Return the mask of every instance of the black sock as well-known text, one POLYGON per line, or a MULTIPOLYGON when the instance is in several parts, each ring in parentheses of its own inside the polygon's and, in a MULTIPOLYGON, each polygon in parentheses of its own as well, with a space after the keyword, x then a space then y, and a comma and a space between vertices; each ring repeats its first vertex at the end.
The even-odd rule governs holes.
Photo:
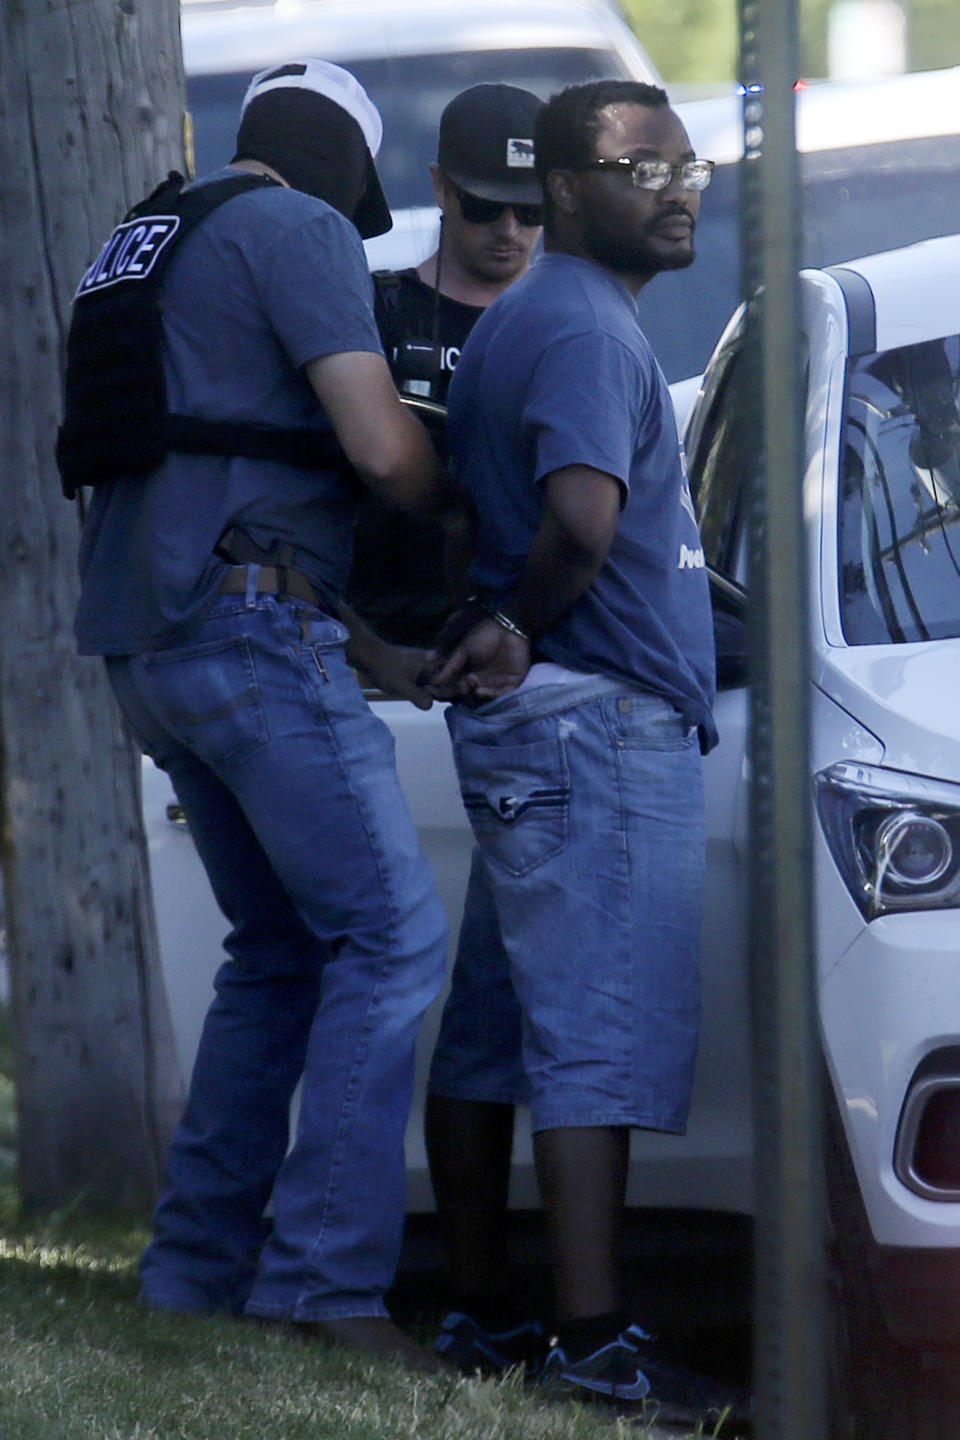
POLYGON ((617 1310, 596 1316, 580 1317, 566 1321, 556 1327, 558 1342, 570 1360, 580 1360, 615 1340, 626 1327, 628 1322, 623 1311, 617 1310))
POLYGON ((450 1309, 463 1312, 489 1332, 496 1333, 510 1329, 531 1318, 529 1314, 520 1312, 512 1296, 505 1292, 498 1295, 472 1295, 466 1292, 459 1292, 451 1297, 450 1309))

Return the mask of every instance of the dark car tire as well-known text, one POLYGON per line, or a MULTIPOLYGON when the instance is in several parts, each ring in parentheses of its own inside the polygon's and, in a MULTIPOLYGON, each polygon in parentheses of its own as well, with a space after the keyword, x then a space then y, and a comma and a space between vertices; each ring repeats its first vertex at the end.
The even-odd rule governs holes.
POLYGON ((832 1234, 830 1245, 830 1325, 828 1371, 831 1417, 830 1440, 949 1440, 960 1435, 960 1337, 944 1335, 940 1344, 930 1340, 905 1340, 894 1335, 889 1324, 890 1288, 886 1289, 886 1312, 880 1301, 880 1251, 872 1236, 837 1107, 830 1103, 827 1127, 827 1187, 832 1234))

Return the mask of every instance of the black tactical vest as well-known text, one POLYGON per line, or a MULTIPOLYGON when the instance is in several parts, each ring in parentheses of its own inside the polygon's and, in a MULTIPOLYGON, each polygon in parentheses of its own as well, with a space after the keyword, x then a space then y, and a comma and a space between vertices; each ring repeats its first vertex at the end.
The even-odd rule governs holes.
POLYGON ((248 422, 207 420, 168 412, 162 353, 162 311, 159 288, 180 242, 213 210, 240 193, 277 182, 263 175, 239 174, 183 191, 184 178, 172 171, 166 180, 125 216, 83 278, 76 293, 68 338, 64 420, 58 431, 56 454, 64 495, 73 499, 81 486, 94 486, 122 477, 136 477, 153 471, 171 450, 279 460, 312 470, 344 465, 344 458, 331 429, 285 428, 248 422))

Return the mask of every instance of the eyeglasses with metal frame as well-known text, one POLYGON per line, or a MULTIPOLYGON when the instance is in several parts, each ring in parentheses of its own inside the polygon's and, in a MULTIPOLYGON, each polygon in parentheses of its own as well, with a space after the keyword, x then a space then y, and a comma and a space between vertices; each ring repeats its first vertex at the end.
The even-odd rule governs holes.
POLYGON ((675 175, 679 175, 684 189, 701 192, 710 184, 715 166, 713 160, 695 159, 672 165, 667 160, 633 159, 624 155, 615 159, 599 158, 575 168, 579 170, 606 170, 630 175, 633 186, 650 191, 661 191, 667 188, 675 175))

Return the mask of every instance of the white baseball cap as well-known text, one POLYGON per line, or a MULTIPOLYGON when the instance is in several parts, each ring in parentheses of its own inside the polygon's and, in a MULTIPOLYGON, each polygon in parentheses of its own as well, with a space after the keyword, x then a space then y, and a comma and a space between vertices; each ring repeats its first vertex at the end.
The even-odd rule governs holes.
POLYGON ((370 153, 375 158, 382 142, 383 128, 381 116, 362 85, 351 73, 334 63, 318 59, 304 59, 269 68, 256 74, 250 82, 241 106, 241 116, 253 100, 272 90, 282 88, 302 88, 324 96, 346 111, 359 125, 370 153))
MULTIPOLYGON (((374 162, 382 141, 383 129, 381 116, 362 85, 349 71, 331 62, 310 58, 291 61, 259 72, 250 82, 241 106, 238 146, 246 154, 243 140, 250 141, 253 117, 263 109, 260 103, 248 117, 249 108, 266 97, 266 116, 271 112, 270 95, 277 95, 277 104, 284 93, 297 92, 305 103, 311 94, 333 105, 358 126, 366 152, 366 173, 363 193, 351 216, 362 237, 367 238, 385 233, 392 227, 392 218, 374 162)), ((288 147, 303 155, 310 152, 308 125, 296 139, 287 134, 288 147)), ((254 158, 270 160, 270 155, 252 147, 249 152, 254 158)), ((292 120, 289 114, 282 111, 287 125, 302 126, 302 120, 292 120)), ((308 185, 301 185, 309 191, 330 198, 324 190, 315 191, 308 185)), ((291 174, 285 174, 285 179, 296 181, 291 174)))

